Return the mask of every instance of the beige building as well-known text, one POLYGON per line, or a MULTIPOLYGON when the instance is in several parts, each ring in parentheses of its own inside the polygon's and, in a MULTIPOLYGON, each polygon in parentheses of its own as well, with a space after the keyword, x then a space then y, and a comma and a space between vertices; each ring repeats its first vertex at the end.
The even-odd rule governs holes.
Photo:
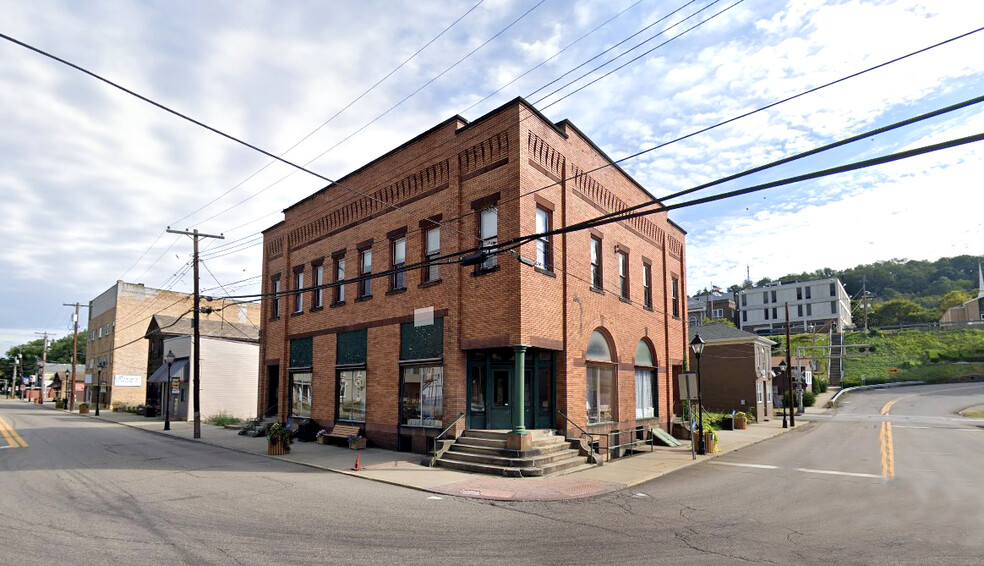
MULTIPOLYGON (((131 405, 138 405, 147 403, 147 390, 148 342, 145 338, 151 318, 157 314, 191 318, 193 314, 193 295, 185 293, 149 288, 143 285, 119 281, 89 303, 88 338, 85 368, 85 401, 92 403, 95 398, 97 383, 102 382, 102 392, 98 397, 104 406, 116 401, 131 405)), ((202 314, 202 319, 235 323, 259 324, 259 307, 255 305, 234 305, 203 301, 201 306, 215 309, 209 314, 202 314)))
POLYGON ((970 323, 984 323, 984 271, 979 263, 979 291, 977 297, 949 309, 944 313, 940 320, 940 325, 950 325, 970 323))

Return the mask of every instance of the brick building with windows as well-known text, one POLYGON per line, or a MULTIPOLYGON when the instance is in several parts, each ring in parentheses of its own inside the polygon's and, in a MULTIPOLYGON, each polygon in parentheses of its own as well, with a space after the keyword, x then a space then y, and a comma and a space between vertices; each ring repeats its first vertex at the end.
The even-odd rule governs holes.
POLYGON ((673 404, 671 376, 681 370, 686 352, 684 231, 662 213, 532 240, 507 253, 497 249, 499 243, 588 220, 653 198, 567 120, 553 124, 523 99, 516 99, 472 122, 456 115, 284 210, 285 220, 264 231, 263 301, 258 412, 282 419, 308 416, 327 428, 336 423, 357 424, 372 444, 424 453, 433 437, 450 424, 455 435, 466 429, 511 429, 520 448, 527 429, 548 429, 579 436, 576 426, 597 434, 649 425, 668 428, 673 404), (468 266, 432 259, 474 249, 497 251, 468 266))

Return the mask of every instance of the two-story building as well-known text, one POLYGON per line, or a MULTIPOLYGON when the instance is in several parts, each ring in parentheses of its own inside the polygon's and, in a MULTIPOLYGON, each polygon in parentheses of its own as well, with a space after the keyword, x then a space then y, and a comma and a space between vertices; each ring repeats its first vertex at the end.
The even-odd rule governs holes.
POLYGON ((841 281, 837 277, 803 282, 779 283, 770 283, 764 286, 739 291, 739 329, 758 334, 776 334, 785 332, 787 323, 786 304, 790 305, 788 322, 791 333, 806 332, 811 328, 828 327, 838 334, 852 326, 851 301, 841 281))
POLYGON ((645 425, 668 428, 673 399, 670 375, 681 370, 686 350, 684 231, 661 213, 565 233, 545 235, 506 250, 504 245, 522 236, 555 230, 633 205, 655 201, 649 193, 620 168, 569 121, 553 123, 524 100, 516 99, 472 122, 456 115, 284 210, 284 220, 264 231, 264 291, 258 412, 286 418, 308 417, 327 427, 340 423, 358 425, 372 445, 424 452, 441 429, 510 429, 520 437, 524 429, 550 429, 578 434, 576 427, 599 433, 645 425), (472 265, 460 265, 461 254, 489 251, 472 265))
POLYGON ((688 298, 687 308, 689 327, 702 326, 714 319, 725 319, 737 324, 737 311, 735 298, 730 293, 726 295, 719 292, 709 292, 688 298))

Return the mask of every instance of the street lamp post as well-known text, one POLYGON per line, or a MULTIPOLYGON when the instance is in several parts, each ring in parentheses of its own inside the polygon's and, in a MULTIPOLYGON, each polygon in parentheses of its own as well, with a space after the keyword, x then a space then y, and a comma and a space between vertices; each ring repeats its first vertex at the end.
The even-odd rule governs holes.
MULTIPOLYGON (((21 392, 21 399, 23 399, 23 389, 22 385, 18 382, 18 368, 20 365, 22 357, 19 352, 14 359, 14 375, 13 375, 15 383, 17 383, 18 387, 21 392)), ((13 398, 13 391, 11 391, 11 398, 13 398)))
MULTIPOLYGON (((783 428, 788 428, 787 415, 788 408, 784 396, 783 398, 783 422, 782 424, 783 428)), ((785 375, 787 368, 785 360, 781 360, 779 364, 779 368, 783 378, 785 378, 785 375)), ((790 401, 792 395, 790 391, 790 401)))
POLYGON ((95 393, 94 397, 95 405, 95 416, 100 416, 100 398, 102 387, 101 373, 103 369, 106 365, 106 361, 100 361, 97 365, 98 368, 97 373, 97 377, 95 393))
POLYGON ((171 389, 172 385, 171 367, 175 359, 173 352, 169 350, 164 358, 168 368, 167 373, 168 377, 164 393, 165 411, 164 430, 166 431, 171 429, 170 424, 171 389))
POLYGON ((698 423, 699 445, 699 453, 702 455, 706 454, 705 440, 703 428, 702 409, 701 382, 701 356, 705 343, 698 332, 690 343, 690 345, 696 357, 697 363, 697 386, 698 408, 698 423))

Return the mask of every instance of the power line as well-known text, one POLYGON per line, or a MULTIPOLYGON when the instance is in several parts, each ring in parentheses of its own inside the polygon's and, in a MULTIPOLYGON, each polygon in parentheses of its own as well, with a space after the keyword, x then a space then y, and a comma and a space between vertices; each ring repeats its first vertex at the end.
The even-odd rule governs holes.
MULTIPOLYGON (((281 156, 285 155, 300 145, 318 131, 322 129, 384 82, 447 32, 482 4, 484 0, 479 1, 407 58, 368 88, 322 123, 284 151, 281 156)), ((176 225, 216 202, 257 175, 276 161, 270 161, 262 167, 242 181, 222 194, 171 224, 176 225)))

